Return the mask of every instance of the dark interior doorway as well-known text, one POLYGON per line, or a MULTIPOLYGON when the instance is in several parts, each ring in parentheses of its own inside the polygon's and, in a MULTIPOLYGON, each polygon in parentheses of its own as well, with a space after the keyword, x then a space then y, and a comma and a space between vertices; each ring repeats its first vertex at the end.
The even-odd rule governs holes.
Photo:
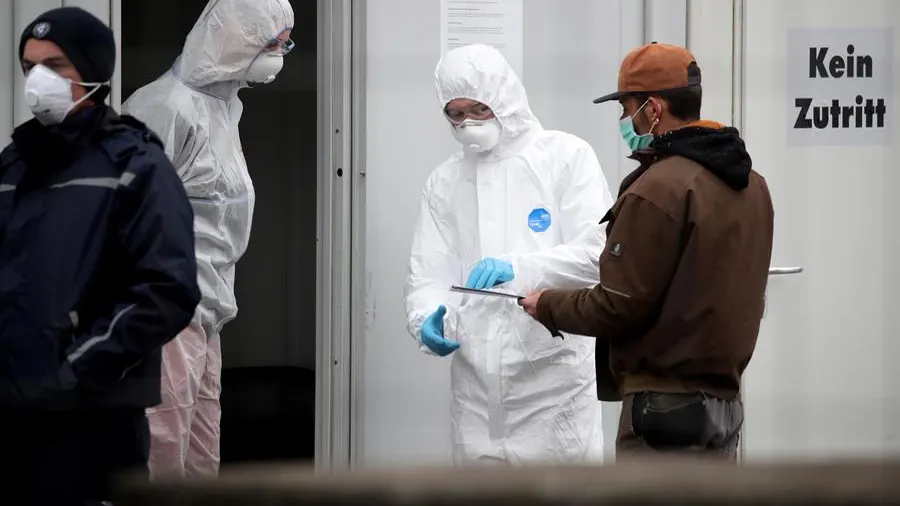
MULTIPOLYGON (((290 0, 295 12, 294 49, 285 59, 285 68, 274 83, 241 91, 244 111, 240 126, 242 144, 257 196, 249 249, 237 266, 236 285, 239 315, 223 329, 222 466, 237 462, 293 459, 312 460, 314 455, 316 345, 315 341, 317 176, 316 168, 317 98, 317 2, 313 0, 290 0)), ((145 2, 122 0, 122 100, 167 71, 181 50, 183 42, 208 0, 160 0, 145 2)))

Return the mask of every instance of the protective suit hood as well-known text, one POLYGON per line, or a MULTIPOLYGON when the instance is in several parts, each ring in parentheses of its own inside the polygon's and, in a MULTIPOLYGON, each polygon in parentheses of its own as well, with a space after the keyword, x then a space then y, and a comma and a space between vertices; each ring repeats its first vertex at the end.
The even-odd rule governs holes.
POLYGON ((493 158, 502 158, 510 152, 511 147, 532 133, 542 131, 542 126, 530 108, 525 89, 515 72, 497 50, 487 45, 475 44, 454 49, 446 53, 437 65, 435 72, 435 80, 438 96, 442 110, 450 101, 461 98, 479 101, 490 107, 502 126, 500 142, 486 156, 493 158))
POLYGON ((182 53, 173 67, 174 74, 184 83, 193 88, 203 88, 215 83, 234 82, 243 83, 247 70, 268 44, 286 29, 292 29, 294 24, 294 13, 287 0, 211 0, 187 36, 182 53))

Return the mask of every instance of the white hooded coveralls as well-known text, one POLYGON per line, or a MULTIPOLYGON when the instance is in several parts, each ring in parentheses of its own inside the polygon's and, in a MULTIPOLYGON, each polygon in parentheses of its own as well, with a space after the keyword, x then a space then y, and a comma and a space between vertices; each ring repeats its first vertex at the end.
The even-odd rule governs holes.
POLYGON ((530 109, 523 86, 500 53, 480 44, 451 50, 439 62, 435 76, 441 107, 460 97, 488 104, 503 128, 499 144, 486 154, 456 153, 436 168, 426 182, 411 252, 405 295, 410 332, 420 341, 422 322, 442 304, 447 306, 443 335, 462 344, 452 357, 451 376, 452 457, 457 464, 477 461, 536 462, 596 462, 602 459, 601 406, 597 399, 594 354, 595 338, 576 336, 557 339, 525 313, 514 300, 449 293, 451 284, 464 284, 472 268, 485 256, 507 260, 513 265, 515 280, 496 289, 523 295, 539 289, 589 287, 598 283, 598 260, 605 243, 605 231, 599 222, 614 202, 592 147, 578 136, 544 129, 530 109))
POLYGON ((123 105, 123 112, 139 119, 159 135, 187 191, 195 214, 196 253, 202 298, 192 325, 163 348, 162 405, 147 411, 151 429, 151 450, 150 467, 152 475, 216 475, 219 467, 219 444, 221 349, 219 334, 223 326, 238 314, 234 291, 234 267, 247 248, 251 227, 255 195, 240 143, 238 125, 243 108, 237 92, 246 85, 245 77, 252 62, 261 55, 266 46, 285 31, 294 28, 294 12, 287 0, 211 0, 187 37, 183 50, 170 72, 135 92, 123 105))

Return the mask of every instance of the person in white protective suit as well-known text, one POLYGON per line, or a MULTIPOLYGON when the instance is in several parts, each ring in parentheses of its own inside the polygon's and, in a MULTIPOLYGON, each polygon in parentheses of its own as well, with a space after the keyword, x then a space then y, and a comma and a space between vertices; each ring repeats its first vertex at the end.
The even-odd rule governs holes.
POLYGON ((255 196, 239 139, 238 125, 243 109, 237 93, 249 83, 270 83, 282 68, 284 55, 294 46, 289 38, 294 22, 294 12, 287 0, 211 0, 187 37, 183 51, 168 73, 134 93, 123 106, 124 111, 144 122, 159 135, 189 195, 195 215, 196 254, 202 299, 192 324, 163 349, 162 405, 148 410, 151 432, 150 472, 154 476, 216 476, 219 468, 221 346, 219 336, 224 325, 238 314, 234 291, 234 266, 248 246, 255 196))
POLYGON ((602 458, 601 406, 597 399, 594 356, 595 339, 577 336, 555 339, 517 306, 516 300, 450 292, 452 284, 523 295, 544 287, 589 287, 598 283, 598 259, 605 243, 605 230, 598 224, 613 202, 594 150, 587 142, 571 134, 544 129, 530 109, 523 85, 499 52, 488 46, 472 45, 450 50, 440 61, 434 74, 440 103, 452 133, 464 148, 437 167, 426 182, 410 257, 405 294, 409 328, 425 353, 443 356, 453 354, 451 369, 452 455, 455 463, 599 462, 602 458))

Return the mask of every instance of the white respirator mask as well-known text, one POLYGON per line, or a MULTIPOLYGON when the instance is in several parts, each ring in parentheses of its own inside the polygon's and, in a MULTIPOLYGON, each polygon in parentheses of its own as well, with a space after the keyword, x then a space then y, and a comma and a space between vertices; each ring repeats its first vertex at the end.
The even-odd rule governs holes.
POLYGON ((86 100, 102 86, 107 83, 87 83, 75 82, 61 76, 43 65, 39 64, 32 68, 25 79, 24 90, 25 101, 33 115, 42 125, 47 126, 61 123, 76 106, 86 100), (86 87, 92 86, 95 88, 75 102, 72 96, 72 84, 80 85, 86 87))
POLYGON ((460 142, 465 150, 470 152, 483 153, 492 149, 498 144, 501 133, 501 126, 497 118, 493 118, 486 120, 479 120, 467 119, 458 125, 453 127, 453 134, 457 141, 460 142))
POLYGON ((251 64, 247 72, 246 79, 248 82, 255 83, 269 84, 273 81, 283 68, 283 55, 276 52, 264 52, 259 55, 251 64))

